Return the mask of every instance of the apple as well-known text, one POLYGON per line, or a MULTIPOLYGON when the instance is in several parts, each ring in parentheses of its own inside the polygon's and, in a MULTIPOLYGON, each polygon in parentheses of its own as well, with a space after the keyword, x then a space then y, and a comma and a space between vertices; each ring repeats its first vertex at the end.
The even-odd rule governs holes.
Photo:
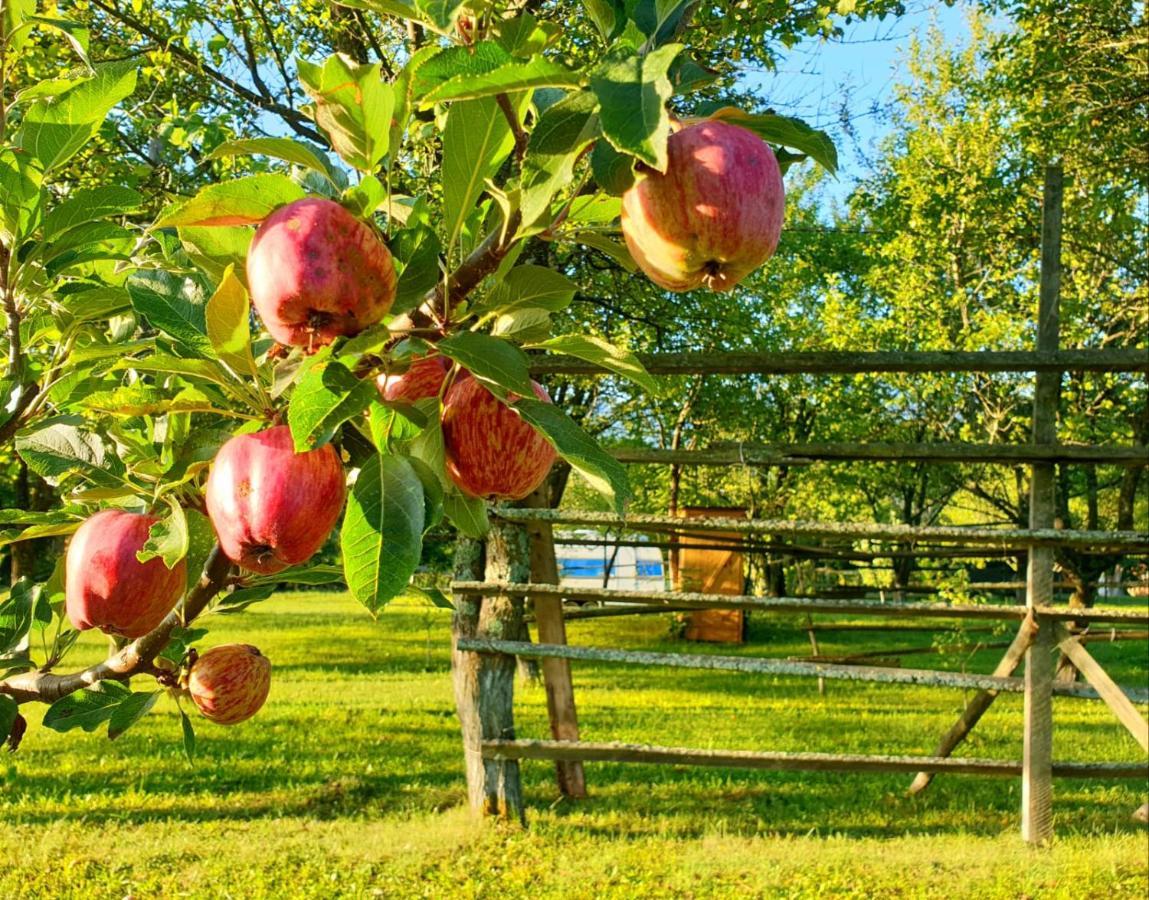
POLYGON ((68 617, 74 627, 81 631, 93 628, 132 639, 140 638, 156 628, 176 605, 185 591, 187 579, 186 562, 182 560, 170 570, 159 557, 140 563, 136 555, 148 540, 151 526, 160 520, 155 516, 108 508, 89 517, 73 535, 66 556, 65 604, 68 617))
POLYGON ((289 426, 277 426, 261 432, 234 436, 218 450, 207 480, 205 495, 207 510, 223 552, 244 569, 270 575, 307 560, 323 545, 339 518, 345 495, 345 474, 338 452, 331 444, 296 454, 289 426))
POLYGON ((247 273, 252 302, 271 335, 282 344, 315 347, 330 343, 338 335, 352 335, 381 320, 393 304, 396 288, 396 276, 391 254, 374 229, 334 201, 318 198, 308 198, 282 206, 269 215, 256 231, 247 256, 247 273))
POLYGON ((377 377, 377 385, 384 401, 413 403, 421 399, 437 396, 450 367, 448 360, 441 355, 417 358, 410 364, 406 372, 399 374, 382 374, 377 377))
POLYGON ((715 291, 728 291, 774 254, 780 237, 784 208, 784 188, 780 169, 771 148, 752 131, 723 121, 709 120, 685 127, 671 135, 668 141, 668 166, 665 175, 651 169, 639 174, 635 183, 622 197, 621 227, 627 246, 640 268, 655 283, 670 291, 687 291, 703 285, 715 291))
MULTIPOLYGON (((514 394, 508 398, 509 406, 498 399, 474 377, 458 379, 447 392, 442 410, 442 424, 447 474, 465 494, 477 498, 518 500, 530 494, 546 477, 556 457, 553 446, 513 410, 514 394)), ((550 399, 540 384, 532 382, 535 395, 548 404, 550 399)))
POLYGON ((217 724, 232 725, 247 720, 256 714, 264 704, 269 693, 271 668, 269 660, 254 646, 243 644, 229 644, 215 647, 196 658, 189 670, 187 688, 192 700, 203 715, 217 724))

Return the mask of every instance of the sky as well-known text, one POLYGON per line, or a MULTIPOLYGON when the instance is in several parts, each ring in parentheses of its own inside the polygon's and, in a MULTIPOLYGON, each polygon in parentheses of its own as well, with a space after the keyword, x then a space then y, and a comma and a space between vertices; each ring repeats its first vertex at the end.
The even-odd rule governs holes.
POLYGON ((894 86, 906 77, 905 56, 914 36, 924 40, 931 26, 938 27, 952 46, 963 46, 970 40, 965 3, 959 2, 952 7, 930 0, 907 3, 907 15, 885 21, 855 22, 844 27, 844 37, 830 41, 804 41, 785 54, 775 72, 747 71, 744 78, 778 114, 795 116, 831 134, 839 150, 839 180, 828 189, 832 198, 842 201, 867 168, 866 158, 874 156, 881 141, 888 131, 888 109, 894 98, 894 86), (841 126, 844 114, 853 126, 854 138, 849 137, 841 126))

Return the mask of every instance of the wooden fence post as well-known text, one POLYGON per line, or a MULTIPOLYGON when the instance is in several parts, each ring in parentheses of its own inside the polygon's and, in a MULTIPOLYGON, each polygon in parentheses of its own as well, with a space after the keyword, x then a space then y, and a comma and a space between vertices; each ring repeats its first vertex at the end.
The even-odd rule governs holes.
MULTIPOLYGON (((551 732, 555 740, 578 741, 579 732, 570 661, 565 659, 543 659, 542 664, 551 732)), ((530 556, 531 582, 558 585, 559 577, 552 526, 545 522, 530 522, 527 527, 530 538, 530 556)), ((539 643, 563 645, 567 642, 561 597, 540 597, 532 600, 539 643)), ((584 768, 580 760, 559 760, 555 762, 557 785, 562 795, 573 798, 587 797, 584 768)), ((526 499, 526 507, 549 508, 546 482, 526 499)))
MULTIPOLYGON (((518 761, 482 758, 482 740, 514 739, 513 701, 516 665, 514 658, 499 654, 483 654, 458 650, 458 641, 463 638, 504 640, 520 638, 523 624, 523 598, 497 594, 477 598, 455 595, 456 609, 453 625, 453 677, 465 752, 469 803, 474 812, 522 822, 526 819, 518 761)), ((528 579, 530 568, 527 532, 523 526, 495 520, 484 547, 474 541, 460 540, 456 558, 456 578, 482 577, 491 582, 520 582, 528 579)))
MULTIPOLYGON (((1053 837, 1052 790, 1052 692, 1054 673, 1053 652, 1056 645, 1053 621, 1037 616, 1035 640, 1026 653, 1022 795, 1022 836, 1028 843, 1045 843, 1053 837)), ((1048 166, 1044 183, 1039 300, 1036 349, 1041 353, 1059 350, 1059 300, 1063 175, 1059 166, 1048 166)), ((1032 444, 1055 444, 1061 372, 1037 372, 1034 396, 1032 444)), ((1053 527, 1055 515, 1055 469, 1052 463, 1035 463, 1031 465, 1030 528, 1045 529, 1053 527)), ((1053 604, 1053 548, 1033 546, 1028 553, 1026 605, 1032 608, 1053 604)))

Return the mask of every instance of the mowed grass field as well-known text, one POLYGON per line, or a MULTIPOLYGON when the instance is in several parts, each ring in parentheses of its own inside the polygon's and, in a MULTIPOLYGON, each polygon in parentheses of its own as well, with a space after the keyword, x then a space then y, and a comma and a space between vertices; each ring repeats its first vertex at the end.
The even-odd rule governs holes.
MULTIPOLYGON (((165 697, 150 716, 114 743, 98 732, 60 735, 41 727, 37 708, 20 752, 0 758, 0 898, 589 897, 1144 897, 1149 889, 1149 835, 1129 815, 1146 799, 1147 783, 1061 780, 1054 785, 1058 840, 1050 848, 1030 849, 1019 840, 1019 780, 942 775, 922 796, 906 797, 906 776, 777 773, 605 764, 587 765, 590 800, 560 802, 549 763, 525 763, 524 776, 530 809, 527 829, 472 822, 464 807, 462 756, 449 671, 449 613, 398 600, 374 622, 343 594, 282 594, 236 617, 213 617, 209 645, 240 640, 258 645, 274 662, 272 696, 258 718, 230 729, 197 720, 198 754, 193 766, 184 759, 174 702, 165 697)), ((575 683, 584 738, 698 747, 928 754, 964 704, 963 691, 829 682, 823 698, 812 679, 575 664, 575 683)), ((672 637, 664 616, 570 623, 570 642, 658 650, 804 656, 810 649, 796 619, 760 618, 751 624, 751 644, 737 650, 688 644, 672 637)), ((1055 700, 1057 759, 1135 760, 1142 752, 1099 701, 1055 700)), ((1021 697, 1002 696, 960 754, 1021 758, 1021 697)), ((1148 661, 1144 643, 1090 645, 1120 683, 1145 684, 1148 661)), ((824 654, 930 643, 928 634, 823 634, 824 654)), ((520 737, 548 737, 543 688, 519 685, 516 712, 520 737)), ((941 657, 947 667, 989 672, 1001 650, 941 657)), ((86 637, 75 663, 98 659, 104 643, 86 637)), ((939 658, 914 655, 905 665, 928 667, 939 658)))

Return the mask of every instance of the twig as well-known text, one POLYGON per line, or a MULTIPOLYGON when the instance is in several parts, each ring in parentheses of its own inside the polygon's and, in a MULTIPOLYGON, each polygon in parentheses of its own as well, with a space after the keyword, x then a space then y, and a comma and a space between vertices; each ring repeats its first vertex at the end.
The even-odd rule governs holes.
POLYGON ((515 145, 514 151, 516 160, 521 167, 529 141, 529 136, 524 130, 519 119, 518 115, 506 94, 500 93, 496 98, 498 104, 509 124, 514 137, 515 145))

